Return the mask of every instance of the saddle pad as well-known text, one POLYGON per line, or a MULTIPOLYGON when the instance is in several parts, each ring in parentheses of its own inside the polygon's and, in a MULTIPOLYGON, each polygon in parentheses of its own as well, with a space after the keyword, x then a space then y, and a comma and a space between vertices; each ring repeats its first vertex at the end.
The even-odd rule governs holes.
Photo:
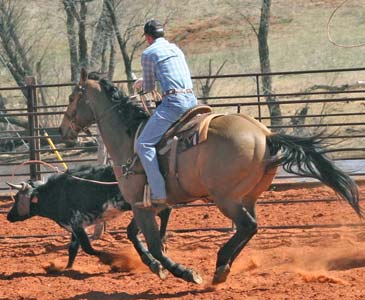
MULTIPOLYGON (((224 114, 205 113, 203 114, 199 114, 195 116, 182 126, 178 130, 174 132, 174 136, 178 138, 178 143, 177 152, 180 153, 198 144, 203 142, 207 140, 209 126, 211 121, 215 118, 223 115, 224 114)), ((165 139, 165 138, 158 144, 159 154, 164 155, 170 148, 170 144, 173 138, 169 137, 171 138, 165 139)))
POLYGON ((203 142, 207 139, 208 131, 211 120, 219 116, 221 116, 224 114, 214 114, 212 113, 205 117, 199 124, 199 143, 203 142))

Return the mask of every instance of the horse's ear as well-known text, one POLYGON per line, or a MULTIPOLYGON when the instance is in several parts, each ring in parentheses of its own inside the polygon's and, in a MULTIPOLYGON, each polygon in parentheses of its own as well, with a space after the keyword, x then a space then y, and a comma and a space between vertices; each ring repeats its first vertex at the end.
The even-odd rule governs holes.
POLYGON ((79 84, 82 85, 87 81, 88 75, 88 74, 85 68, 81 68, 80 76, 80 80, 79 84))

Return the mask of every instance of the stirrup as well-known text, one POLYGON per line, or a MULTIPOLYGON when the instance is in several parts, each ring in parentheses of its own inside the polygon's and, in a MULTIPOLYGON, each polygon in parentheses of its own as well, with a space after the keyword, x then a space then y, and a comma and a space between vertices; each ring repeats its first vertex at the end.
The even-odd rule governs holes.
POLYGON ((134 206, 138 208, 152 208, 161 206, 166 207, 168 206, 167 201, 167 199, 151 199, 151 193, 150 188, 148 184, 147 183, 144 187, 144 190, 143 201, 141 201, 134 203, 134 206))

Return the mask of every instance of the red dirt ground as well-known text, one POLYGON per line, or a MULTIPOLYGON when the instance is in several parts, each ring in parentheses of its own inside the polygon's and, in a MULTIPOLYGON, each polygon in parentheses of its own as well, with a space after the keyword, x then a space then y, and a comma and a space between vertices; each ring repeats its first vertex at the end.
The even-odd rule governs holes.
MULTIPOLYGON (((36 299, 41 300, 56 299, 61 300, 78 299, 108 300, 127 299, 199 299, 203 300, 242 299, 258 300, 269 299, 319 299, 323 300, 352 299, 365 299, 364 283, 365 279, 365 227, 315 228, 273 229, 261 228, 265 226, 286 226, 310 224, 339 224, 360 223, 359 219, 345 202, 325 202, 264 205, 257 205, 258 222, 261 227, 259 232, 237 258, 226 283, 215 286, 211 285, 217 251, 221 244, 231 236, 232 232, 220 232, 216 230, 202 230, 188 233, 168 232, 168 255, 178 261, 199 271, 205 282, 201 285, 194 285, 175 278, 171 275, 163 282, 143 266, 126 237, 124 229, 132 216, 129 212, 107 224, 109 233, 105 234, 103 240, 92 242, 95 247, 119 252, 125 258, 120 263, 118 272, 100 263, 97 258, 88 256, 82 250, 77 257, 73 270, 57 271, 66 265, 69 234, 52 222, 42 218, 34 218, 21 223, 11 224, 7 222, 5 214, 0 214, 0 299, 36 299)), ((229 227, 231 223, 218 212, 214 206, 174 209, 168 229, 229 227)), ((264 193, 260 200, 336 199, 332 191, 322 187, 310 189, 296 189, 264 193)), ((0 211, 7 211, 11 205, 11 201, 0 202, 0 211)), ((365 187, 361 187, 361 199, 365 200, 365 187)))

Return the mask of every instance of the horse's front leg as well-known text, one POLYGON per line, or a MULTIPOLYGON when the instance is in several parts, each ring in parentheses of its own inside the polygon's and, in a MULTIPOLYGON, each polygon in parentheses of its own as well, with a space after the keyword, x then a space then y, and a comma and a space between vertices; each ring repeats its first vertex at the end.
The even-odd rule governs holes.
POLYGON ((143 262, 149 267, 152 272, 158 275, 161 279, 165 279, 167 276, 167 274, 165 270, 162 266, 160 262, 152 256, 152 254, 147 250, 138 236, 139 232, 139 230, 137 226, 134 217, 127 228, 127 234, 128 238, 133 244, 136 250, 140 256, 143 262))
POLYGON ((163 254, 162 250, 162 246, 160 236, 160 232, 155 217, 155 212, 151 210, 137 208, 133 207, 134 217, 136 221, 138 226, 144 235, 146 241, 150 252, 157 260, 161 262, 162 266, 172 273, 176 277, 181 278, 188 282, 191 282, 199 284, 202 283, 202 278, 198 273, 191 269, 187 268, 180 264, 176 263, 172 260, 163 254))

